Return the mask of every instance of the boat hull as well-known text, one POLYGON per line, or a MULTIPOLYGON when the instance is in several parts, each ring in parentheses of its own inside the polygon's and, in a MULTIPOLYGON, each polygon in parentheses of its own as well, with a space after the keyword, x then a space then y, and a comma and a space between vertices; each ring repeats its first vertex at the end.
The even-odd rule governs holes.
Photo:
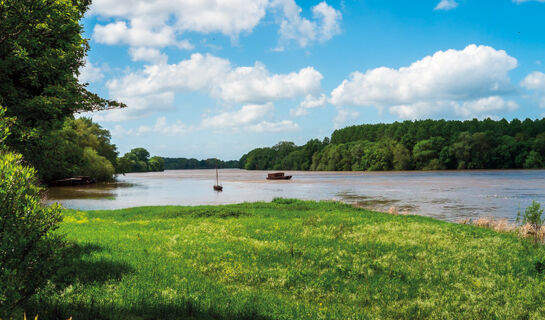
POLYGON ((291 174, 290 176, 286 176, 272 177, 268 177, 265 179, 270 180, 288 180, 292 178, 291 174))

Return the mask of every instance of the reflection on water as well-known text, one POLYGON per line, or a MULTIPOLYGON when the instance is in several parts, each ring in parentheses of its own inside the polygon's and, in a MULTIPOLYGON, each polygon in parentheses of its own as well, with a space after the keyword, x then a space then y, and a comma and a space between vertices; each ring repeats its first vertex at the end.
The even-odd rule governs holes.
POLYGON ((84 199, 107 200, 115 200, 117 194, 115 189, 135 187, 135 184, 120 181, 113 183, 101 183, 89 185, 83 185, 70 187, 66 186, 50 188, 46 191, 46 196, 48 200, 55 202, 55 201, 62 202, 69 199, 84 199))
POLYGON ((48 190, 48 202, 61 202, 65 207, 79 209, 112 209, 138 206, 223 204, 258 201, 269 201, 276 197, 285 197, 315 200, 341 200, 379 211, 386 211, 393 206, 400 210, 450 221, 481 216, 506 217, 513 220, 518 209, 527 207, 533 200, 545 203, 545 170, 464 171, 410 172, 303 172, 293 171, 285 173, 294 176, 292 180, 267 181, 267 171, 249 171, 233 169, 224 169, 219 172, 224 191, 219 193, 212 190, 215 180, 215 170, 177 170, 154 173, 135 173, 118 177, 118 183, 71 187, 56 187, 48 190))

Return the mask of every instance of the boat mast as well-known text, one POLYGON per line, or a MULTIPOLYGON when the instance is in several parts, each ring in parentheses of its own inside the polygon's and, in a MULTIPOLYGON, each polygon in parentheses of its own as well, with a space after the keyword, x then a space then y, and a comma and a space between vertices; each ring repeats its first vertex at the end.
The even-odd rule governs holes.
POLYGON ((215 185, 219 185, 218 171, 217 164, 217 158, 216 160, 216 176, 217 184, 215 185))

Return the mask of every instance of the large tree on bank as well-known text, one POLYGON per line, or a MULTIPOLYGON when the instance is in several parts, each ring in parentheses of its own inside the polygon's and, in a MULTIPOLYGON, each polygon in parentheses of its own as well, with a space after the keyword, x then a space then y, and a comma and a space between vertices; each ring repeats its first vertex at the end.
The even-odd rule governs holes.
POLYGON ((86 89, 86 85, 78 82, 79 69, 84 65, 86 53, 88 49, 88 41, 82 36, 83 28, 80 22, 91 2, 90 0, 0 0, 0 104, 7 108, 6 115, 17 119, 7 143, 10 147, 23 154, 24 158, 37 168, 39 173, 48 166, 46 162, 56 158, 62 158, 63 154, 58 154, 55 139, 49 138, 50 133, 62 127, 64 121, 79 112, 102 110, 125 106, 114 101, 103 99, 86 89))

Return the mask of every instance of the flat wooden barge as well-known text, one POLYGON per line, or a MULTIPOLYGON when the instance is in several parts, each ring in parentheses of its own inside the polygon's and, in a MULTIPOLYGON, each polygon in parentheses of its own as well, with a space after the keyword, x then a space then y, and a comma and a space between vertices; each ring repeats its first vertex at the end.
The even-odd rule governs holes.
POLYGON ((275 173, 269 173, 266 179, 269 180, 288 180, 292 178, 292 176, 290 175, 285 175, 284 172, 279 172, 275 173))

